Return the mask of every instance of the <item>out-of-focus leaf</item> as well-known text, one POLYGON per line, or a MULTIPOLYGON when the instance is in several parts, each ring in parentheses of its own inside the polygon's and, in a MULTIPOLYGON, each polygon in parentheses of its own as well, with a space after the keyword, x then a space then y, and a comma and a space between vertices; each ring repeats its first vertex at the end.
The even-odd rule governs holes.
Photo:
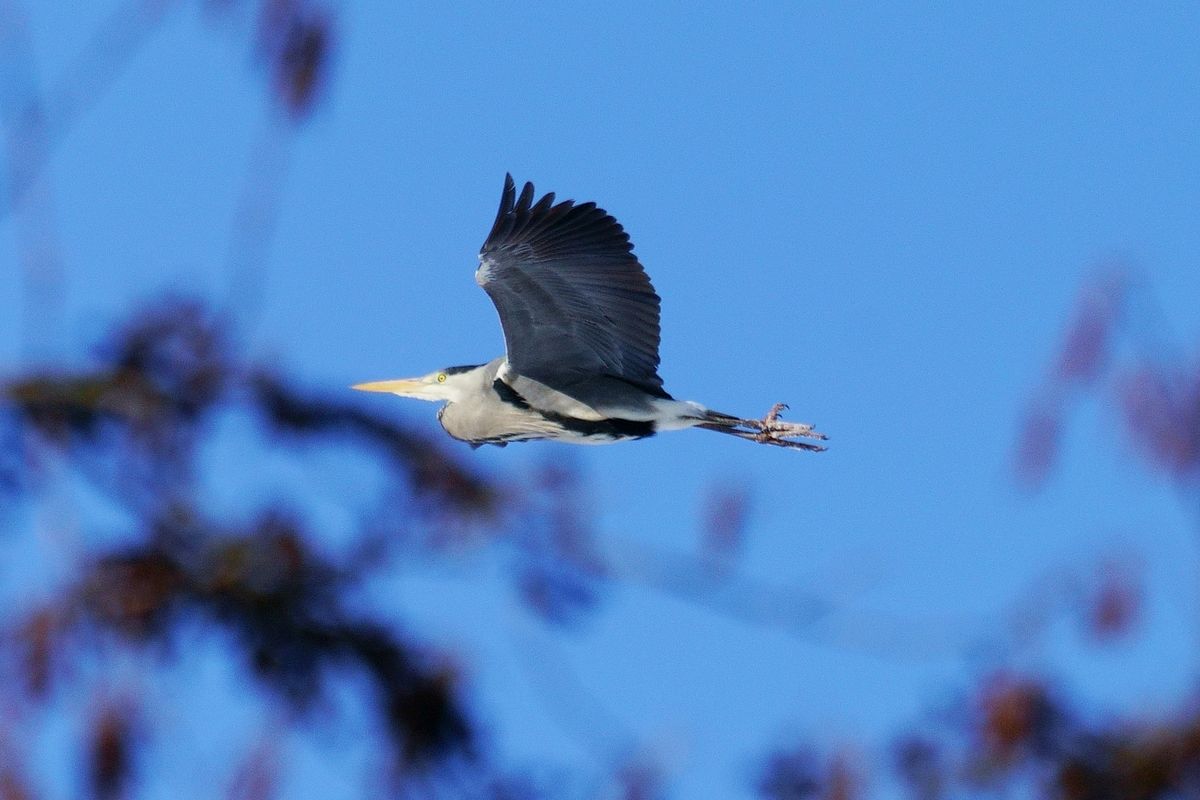
POLYGON ((862 778, 849 753, 839 752, 826 759, 819 758, 811 749, 803 746, 787 750, 775 751, 766 760, 756 786, 758 795, 765 800, 855 800, 861 796, 862 778))
POLYGON ((1109 560, 1102 564, 1086 603, 1085 618, 1088 632, 1098 640, 1108 642, 1128 634, 1136 624, 1143 604, 1141 580, 1130 559, 1120 560, 1109 560))
POLYGON ((1125 377, 1121 383, 1121 398, 1130 439, 1144 452, 1157 467, 1180 479, 1195 475, 1200 469, 1200 369, 1185 370, 1168 366, 1144 364, 1125 377))
POLYGON ((17 765, 6 760, 11 756, 0 748, 0 800, 36 800, 36 796, 27 778, 17 765))
POLYGON ((910 736, 899 742, 894 749, 894 766, 896 774, 904 783, 912 800, 939 800, 943 797, 948 778, 942 754, 937 744, 919 736, 910 736))
POLYGON ((110 702, 103 705, 92 719, 87 734, 87 776, 92 795, 99 800, 113 800, 124 796, 133 777, 134 723, 131 709, 117 702, 110 702))
POLYGON ((729 572, 744 542, 750 509, 749 492, 745 486, 722 483, 711 491, 704 504, 701 549, 702 558, 717 577, 729 572))
POLYGON ((1055 375, 1058 380, 1085 384, 1093 382, 1099 377, 1105 365, 1125 298, 1126 282, 1121 276, 1110 275, 1087 282, 1083 287, 1057 363, 1055 375))
POLYGON ((1038 402, 1028 409, 1019 429, 1016 456, 1016 470, 1018 478, 1028 487, 1035 488, 1042 486, 1057 460, 1062 421, 1060 411, 1047 402, 1038 402))
POLYGON ((983 759, 989 763, 1008 763, 1027 752, 1043 752, 1055 733, 1059 717, 1045 687, 1035 680, 1002 673, 993 676, 983 687, 979 697, 977 734, 983 759))
POLYGON ((329 11, 307 0, 262 0, 258 17, 257 49, 270 71, 275 97, 294 121, 304 120, 312 111, 321 89, 327 81, 332 59, 334 29, 329 11))

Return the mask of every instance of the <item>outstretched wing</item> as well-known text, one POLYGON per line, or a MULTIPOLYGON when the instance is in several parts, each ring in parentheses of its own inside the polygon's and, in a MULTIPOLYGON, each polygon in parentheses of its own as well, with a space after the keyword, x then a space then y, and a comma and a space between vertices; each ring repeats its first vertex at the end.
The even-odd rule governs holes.
POLYGON ((614 218, 593 203, 554 202, 555 194, 547 194, 534 204, 534 186, 527 182, 518 198, 512 177, 508 174, 495 223, 482 248, 476 278, 496 306, 504 333, 508 361, 517 372, 556 388, 601 375, 615 376, 657 395, 665 395, 659 375, 660 299, 633 253, 628 235, 614 218))

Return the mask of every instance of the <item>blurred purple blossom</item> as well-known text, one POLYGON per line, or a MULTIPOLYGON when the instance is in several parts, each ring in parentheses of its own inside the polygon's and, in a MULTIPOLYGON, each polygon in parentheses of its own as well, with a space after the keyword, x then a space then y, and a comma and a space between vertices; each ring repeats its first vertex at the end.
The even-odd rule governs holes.
POLYGON ((1194 365, 1185 371, 1175 365, 1167 366, 1141 364, 1124 376, 1119 383, 1119 396, 1130 438, 1157 467, 1180 479, 1195 476, 1200 465, 1200 369, 1194 365))
POLYGON ((1021 482, 1029 488, 1038 488, 1044 483, 1058 459, 1062 426, 1061 414, 1058 408, 1045 401, 1035 401, 1027 411, 1019 428, 1016 452, 1016 473, 1021 482))
POLYGON ((714 574, 719 576, 728 572, 743 547, 750 510, 750 493, 746 486, 723 482, 710 491, 704 502, 701 547, 701 557, 714 574))
POLYGON ((1055 377, 1065 383, 1087 384, 1097 380, 1104 369, 1112 347, 1126 293, 1126 281, 1120 273, 1114 273, 1086 282, 1082 288, 1056 364, 1055 377))

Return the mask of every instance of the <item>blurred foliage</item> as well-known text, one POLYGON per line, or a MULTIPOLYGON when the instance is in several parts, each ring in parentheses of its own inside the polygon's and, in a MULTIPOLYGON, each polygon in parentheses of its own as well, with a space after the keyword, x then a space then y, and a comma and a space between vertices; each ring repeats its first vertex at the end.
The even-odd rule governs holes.
POLYGON ((827 759, 822 759, 810 748, 803 746, 795 749, 777 752, 769 756, 763 767, 757 783, 758 794, 766 800, 850 800, 861 795, 861 779, 855 760, 847 753, 838 753, 827 759))
MULTIPOLYGON (((940 800, 963 797, 1026 797, 1053 800, 1174 800, 1200 797, 1200 709, 1192 703, 1158 718, 1100 718, 1049 676, 1026 670, 995 668, 984 670, 956 699, 897 740, 878 782, 893 781, 911 800, 940 800)), ((1074 410, 1089 396, 1099 399, 1120 419, 1131 451, 1142 453, 1151 472, 1177 488, 1186 508, 1196 508, 1200 465, 1200 369, 1187 352, 1161 336, 1166 328, 1147 284, 1117 269, 1084 284, 1060 348, 1033 399, 1017 441, 1017 476, 1028 488, 1039 489, 1049 481, 1061 458, 1061 434, 1074 410)), ((1133 635, 1142 612, 1144 588, 1136 557, 1103 560, 1091 575, 1052 575, 1046 592, 1035 593, 1015 625, 1019 638, 1043 635, 1054 605, 1066 603, 1093 644, 1106 645, 1133 635)), ((781 748, 767 758, 757 786, 763 800, 830 800, 869 796, 864 782, 850 779, 844 755, 823 759, 812 748, 804 745, 781 748)))
POLYGON ((956 724, 936 732, 935 726, 905 738, 895 748, 894 765, 911 798, 925 800, 987 794, 1071 800, 1164 800, 1200 796, 1200 712, 1187 708, 1177 716, 1155 722, 1096 721, 1086 719, 1074 710, 1072 702, 1040 676, 1002 672, 983 677, 973 694, 956 706, 961 711, 956 724))
POLYGON ((1114 269, 1084 284, 1058 355, 1031 402, 1018 449, 1018 470, 1029 486, 1040 487, 1058 461, 1061 431, 1074 407, 1083 398, 1094 394, 1117 409, 1128 441, 1147 458, 1150 468, 1194 492, 1200 472, 1200 364, 1175 342, 1164 339, 1166 323, 1147 282, 1126 270, 1114 269))
MULTIPOLYGON (((390 507, 386 513, 412 518, 425 503, 465 522, 496 518, 496 487, 431 441, 354 406, 300 393, 269 372, 237 362, 219 320, 192 302, 172 301, 147 308, 98 349, 98 365, 78 372, 40 372, 14 378, 0 386, 0 433, 17 447, 8 489, 10 503, 22 494, 39 495, 44 464, 59 458, 129 518, 131 530, 115 545, 84 548, 75 577, 49 600, 18 609, 8 621, 2 660, 8 676, 5 702, 48 703, 76 660, 105 656, 97 637, 173 655, 172 636, 186 621, 225 631, 248 675, 300 718, 347 672, 367 677, 369 702, 389 736, 397 773, 427 771, 454 759, 477 761, 476 730, 464 705, 456 674, 424 647, 360 610, 348 610, 345 599, 362 577, 362 564, 338 565, 319 548, 320 537, 306 527, 302 508, 284 497, 247 524, 213 517, 201 504, 204 477, 197 456, 217 415, 239 406, 257 417, 268 436, 312 443, 342 440, 378 454, 381 466, 412 504, 409 512, 390 507)), ((120 797, 132 769, 132 714, 114 707, 102 709, 90 724, 87 769, 95 797, 120 797)))

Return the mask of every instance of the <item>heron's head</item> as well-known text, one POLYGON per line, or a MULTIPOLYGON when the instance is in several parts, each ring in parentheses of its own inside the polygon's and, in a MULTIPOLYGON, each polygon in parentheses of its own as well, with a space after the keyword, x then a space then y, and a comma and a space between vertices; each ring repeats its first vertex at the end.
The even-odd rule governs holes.
POLYGON ((449 367, 415 378, 389 380, 357 384, 351 388, 362 391, 381 392, 430 401, 455 401, 461 398, 470 385, 478 383, 478 379, 472 379, 472 375, 480 366, 468 366, 466 367, 449 367))

